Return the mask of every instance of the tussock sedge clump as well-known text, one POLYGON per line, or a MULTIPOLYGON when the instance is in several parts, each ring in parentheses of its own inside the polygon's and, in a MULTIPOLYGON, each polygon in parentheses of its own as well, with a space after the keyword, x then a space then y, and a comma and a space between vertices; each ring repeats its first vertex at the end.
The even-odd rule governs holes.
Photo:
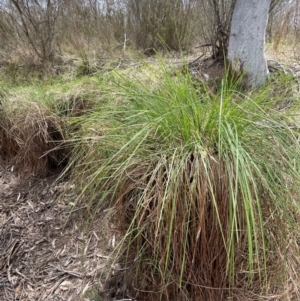
POLYGON ((116 83, 114 95, 123 100, 116 105, 103 106, 81 121, 81 135, 73 159, 76 164, 73 170, 73 177, 78 180, 82 196, 90 196, 92 213, 96 211, 94 206, 111 209, 111 218, 125 234, 116 250, 124 272, 129 295, 141 300, 195 300, 199 301, 232 300, 255 300, 276 295, 279 299, 300 297, 297 285, 299 270, 299 131, 292 108, 282 111, 276 107, 281 96, 270 98, 272 89, 269 84, 250 94, 239 93, 233 83, 225 79, 215 94, 204 83, 196 83, 187 75, 172 73, 164 65, 161 72, 148 73, 154 84, 149 84, 149 80, 129 80, 121 76, 116 83))
POLYGON ((0 109, 0 136, 1 141, 0 150, 2 158, 11 162, 17 169, 21 169, 26 174, 32 174, 42 176, 47 175, 62 168, 66 163, 65 160, 68 152, 64 144, 66 137, 65 127, 47 107, 37 103, 24 100, 15 102, 8 100, 3 100, 0 109))
POLYGON ((48 175, 62 170, 66 166, 70 152, 70 146, 67 146, 66 142, 77 130, 77 122, 76 117, 87 115, 99 101, 101 78, 96 77, 92 78, 84 77, 86 78, 76 79, 64 83, 62 79, 53 79, 49 85, 42 81, 26 85, 12 86, 10 91, 0 90, 0 148, 1 158, 9 161, 15 167, 27 174, 42 176, 48 175))

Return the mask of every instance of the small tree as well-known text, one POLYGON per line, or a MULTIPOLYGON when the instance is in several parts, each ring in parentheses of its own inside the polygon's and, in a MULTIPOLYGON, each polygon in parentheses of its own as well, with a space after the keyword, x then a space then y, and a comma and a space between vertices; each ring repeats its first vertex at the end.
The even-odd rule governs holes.
POLYGON ((268 15, 271 3, 271 0, 237 0, 234 9, 232 20, 229 40, 228 53, 227 59, 234 74, 245 76, 245 85, 254 87, 262 85, 265 81, 268 75, 268 71, 266 59, 264 53, 265 34, 268 20, 268 15))

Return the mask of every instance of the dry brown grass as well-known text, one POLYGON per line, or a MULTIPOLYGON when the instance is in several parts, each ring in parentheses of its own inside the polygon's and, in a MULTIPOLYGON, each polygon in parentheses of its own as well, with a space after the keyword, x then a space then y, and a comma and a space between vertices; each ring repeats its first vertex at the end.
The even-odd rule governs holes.
MULTIPOLYGON (((184 300, 187 296, 188 300, 205 301, 225 300, 230 294, 229 287, 230 275, 228 275, 229 210, 229 181, 234 180, 229 178, 224 164, 219 164, 216 158, 211 158, 209 163, 210 169, 208 178, 200 154, 194 153, 186 160, 185 167, 177 178, 177 183, 168 184, 172 165, 176 167, 176 162, 163 164, 162 168, 155 169, 160 163, 150 171, 151 167, 140 164, 128 176, 128 181, 120 184, 121 189, 117 214, 118 221, 125 213, 126 219, 120 222, 128 227, 134 221, 134 232, 132 236, 138 235, 139 239, 134 244, 133 250, 139 250, 144 258, 155 258, 155 263, 146 260, 138 263, 132 258, 134 272, 143 275, 135 277, 134 287, 139 288, 134 292, 138 300, 184 300), (145 192, 140 187, 147 187, 147 195, 141 196, 145 192), (168 199, 167 194, 171 194, 172 199, 168 199), (170 165, 170 171, 165 167, 170 165), (171 230, 169 233, 162 229, 171 230)), ((239 217, 240 237, 236 243, 235 272, 233 283, 233 287, 241 286, 244 290, 247 282, 248 274, 239 271, 247 269, 247 246, 246 223, 242 213, 239 217)), ((127 286, 132 287, 132 278, 129 273, 127 286)), ((262 279, 257 278, 257 282, 260 286, 262 279)))
MULTIPOLYGON (((119 230, 132 229, 131 237, 125 241, 130 246, 128 250, 125 246, 125 258, 129 249, 134 251, 129 257, 123 259, 127 265, 123 279, 131 295, 140 300, 180 300, 207 301, 224 300, 238 301, 263 300, 285 301, 298 300, 300 294, 298 286, 299 282, 300 264, 299 252, 294 249, 299 236, 295 230, 276 222, 284 217, 284 213, 272 212, 268 204, 268 195, 262 208, 264 224, 266 228, 266 244, 277 242, 274 251, 264 255, 263 247, 259 250, 252 267, 253 271, 249 271, 249 250, 246 218, 243 212, 243 202, 241 198, 238 207, 239 238, 235 239, 234 274, 230 275, 228 267, 230 214, 229 199, 230 181, 236 181, 228 176, 228 166, 219 162, 217 157, 208 159, 210 168, 208 178, 200 154, 193 153, 186 161, 184 168, 173 184, 168 183, 171 172, 179 172, 171 169, 181 162, 171 162, 164 158, 165 164, 159 168, 160 162, 153 166, 147 166, 141 162, 127 175, 127 181, 120 183, 118 202, 111 217, 112 223, 121 225, 119 230), (283 260, 289 262, 283 270, 283 260), (265 260, 267 272, 262 267, 265 260), (142 262, 138 256, 144 257, 142 262), (278 241, 278 235, 283 239, 278 241)), ((257 233, 257 238, 263 246, 261 234, 257 233)))
POLYGON ((66 132, 62 124, 47 108, 37 104, 36 102, 19 102, 2 104, 1 113, 0 129, 1 153, 3 157, 11 162, 16 168, 21 169, 23 173, 38 175, 47 175, 63 167, 66 163, 68 152, 64 144, 66 132))

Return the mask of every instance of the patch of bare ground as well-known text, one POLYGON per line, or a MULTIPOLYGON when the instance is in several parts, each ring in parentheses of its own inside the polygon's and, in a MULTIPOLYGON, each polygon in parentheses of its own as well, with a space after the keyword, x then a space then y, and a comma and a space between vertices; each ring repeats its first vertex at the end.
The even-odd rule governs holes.
POLYGON ((117 271, 119 265, 115 265, 115 269, 111 269, 114 263, 110 259, 110 253, 115 242, 113 230, 110 236, 102 230, 105 217, 105 213, 101 214, 87 231, 83 231, 85 206, 73 207, 69 205, 76 197, 74 187, 67 181, 56 182, 56 177, 22 179, 22 175, 15 172, 9 167, 0 162, 0 300, 11 300, 34 301, 51 300, 55 301, 66 300, 74 301, 107 300, 118 294, 124 296, 125 291, 120 289, 121 283, 117 271), (104 280, 113 275, 108 285, 104 286, 104 280))

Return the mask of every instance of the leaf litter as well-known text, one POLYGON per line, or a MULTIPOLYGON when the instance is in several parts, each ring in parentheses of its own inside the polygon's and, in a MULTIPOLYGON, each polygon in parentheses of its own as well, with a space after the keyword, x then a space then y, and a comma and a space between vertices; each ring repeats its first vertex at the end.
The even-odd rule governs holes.
POLYGON ((69 205, 76 197, 74 187, 67 181, 56 183, 56 176, 39 179, 35 178, 22 179, 22 175, 15 172, 0 162, 0 300, 12 300, 33 301, 54 300, 52 301, 68 300, 72 301, 109 300, 113 297, 125 297, 126 288, 122 288, 122 276, 114 267, 119 265, 118 263, 114 265, 110 255, 113 249, 112 243, 116 239, 114 234, 103 233, 103 224, 106 212, 101 215, 87 231, 83 232, 84 216, 84 206, 74 208, 69 205), (105 281, 109 282, 108 289, 105 281))

